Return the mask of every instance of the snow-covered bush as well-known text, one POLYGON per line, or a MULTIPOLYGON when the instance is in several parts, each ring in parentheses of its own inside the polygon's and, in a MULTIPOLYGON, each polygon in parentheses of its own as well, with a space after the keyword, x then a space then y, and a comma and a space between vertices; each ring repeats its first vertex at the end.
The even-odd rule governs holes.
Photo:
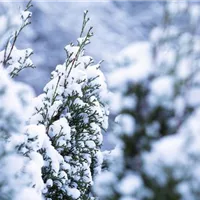
POLYGON ((30 157, 37 155, 36 161, 41 167, 43 162, 42 173, 42 178, 45 185, 42 191, 46 199, 89 199, 94 199, 91 190, 94 176, 100 173, 102 161, 101 147, 102 143, 102 130, 107 129, 107 121, 108 109, 106 104, 107 98, 107 88, 104 76, 100 69, 100 63, 93 65, 93 59, 89 56, 84 55, 84 48, 90 41, 92 35, 92 27, 85 33, 85 28, 88 21, 87 12, 85 12, 82 29, 77 45, 71 44, 66 46, 65 50, 67 54, 67 59, 62 65, 58 65, 51 75, 51 79, 44 88, 44 93, 38 96, 34 101, 34 110, 29 122, 26 133, 28 143, 22 143, 21 150, 30 157), (39 157, 38 152, 42 155, 43 161, 39 157))
POLYGON ((34 173, 35 168, 32 164, 29 159, 23 156, 17 151, 17 147, 24 139, 23 133, 25 124, 25 120, 28 116, 29 108, 29 102, 32 97, 32 90, 24 84, 15 82, 10 79, 8 73, 4 70, 2 65, 0 65, 0 130, 0 193, 0 200, 28 200, 26 199, 38 200, 42 198, 36 193, 35 189, 31 187, 31 180, 35 174, 34 173))
POLYGON ((200 19, 200 9, 199 4, 188 3, 168 2, 164 8, 164 12, 163 23, 152 30, 149 41, 145 42, 136 43, 123 50, 120 55, 118 61, 119 68, 114 70, 109 77, 109 85, 115 92, 111 105, 111 111, 120 114, 116 119, 117 124, 113 134, 111 134, 111 139, 118 144, 115 150, 108 156, 107 153, 105 163, 107 167, 103 173, 96 178, 96 184, 95 191, 101 200, 112 200, 116 199, 125 200, 159 200, 186 199, 195 200, 199 199, 199 189, 200 184, 199 173, 199 167, 200 163, 199 156, 200 152, 198 147, 200 130, 199 119, 200 99, 199 100, 200 89, 200 50, 199 46, 200 38, 198 34, 198 23, 200 19))

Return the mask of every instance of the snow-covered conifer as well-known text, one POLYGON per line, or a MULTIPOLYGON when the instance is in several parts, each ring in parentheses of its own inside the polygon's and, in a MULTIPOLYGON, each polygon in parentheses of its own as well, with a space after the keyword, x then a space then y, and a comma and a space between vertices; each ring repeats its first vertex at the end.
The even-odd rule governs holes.
POLYGON ((93 184, 93 178, 101 171, 102 157, 101 151, 102 139, 102 130, 107 129, 107 121, 108 109, 106 104, 107 92, 107 88, 104 76, 100 69, 100 63, 94 65, 92 57, 84 55, 84 48, 90 41, 92 35, 92 27, 85 33, 85 28, 89 19, 85 11, 81 33, 76 45, 72 44, 66 46, 65 50, 67 54, 67 60, 62 64, 57 66, 51 75, 51 79, 44 88, 44 92, 34 100, 34 110, 28 126, 27 135, 30 141, 34 138, 35 142, 31 146, 24 145, 24 149, 29 149, 29 153, 38 152, 42 155, 44 162, 42 169, 42 176, 45 186, 42 192, 47 200, 75 199, 93 199, 91 188, 93 184))
MULTIPOLYGON (((112 135, 112 140, 118 143, 116 149, 109 155, 110 159, 105 160, 108 169, 104 171, 101 175, 97 177, 95 191, 101 200, 113 200, 117 199, 122 200, 170 200, 177 199, 184 200, 188 199, 195 200, 199 199, 199 156, 200 152, 198 147, 200 128, 198 121, 200 120, 199 110, 200 101, 199 96, 200 90, 199 83, 200 72, 199 57, 200 53, 199 42, 200 40, 197 29, 197 22, 199 22, 200 10, 199 5, 194 3, 189 3, 167 2, 164 8, 165 12, 163 19, 163 23, 152 30, 149 41, 133 44, 121 52, 121 59, 119 59, 120 68, 114 71, 109 78, 110 85, 116 92, 111 105, 116 114, 121 114, 115 119, 119 124, 112 135)), ((106 153, 106 159, 109 153, 106 153)))

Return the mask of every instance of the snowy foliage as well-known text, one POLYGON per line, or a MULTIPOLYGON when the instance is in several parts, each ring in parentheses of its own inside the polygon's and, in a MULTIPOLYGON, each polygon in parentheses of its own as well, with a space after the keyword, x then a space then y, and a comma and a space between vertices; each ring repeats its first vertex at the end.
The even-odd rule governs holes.
POLYGON ((93 184, 93 177, 101 172, 102 157, 100 149, 102 144, 102 130, 107 129, 108 123, 108 109, 106 105, 107 97, 107 88, 104 76, 100 69, 100 63, 94 65, 92 57, 84 55, 84 48, 89 42, 92 33, 90 28, 84 37, 83 35, 88 19, 85 11, 81 34, 77 45, 71 44, 66 46, 65 50, 67 54, 67 58, 63 65, 58 65, 51 75, 51 79, 44 88, 44 92, 35 99, 33 104, 34 108, 32 116, 29 121, 29 125, 26 131, 27 143, 23 143, 21 148, 24 154, 35 160, 42 169, 42 177, 43 181, 36 183, 36 187, 41 188, 46 199, 92 199, 91 188, 93 184))
POLYGON ((90 43, 90 37, 93 35, 91 27, 85 34, 85 28, 89 20, 87 16, 87 10, 84 14, 84 18, 80 36, 77 41, 77 45, 71 44, 65 47, 67 58, 63 65, 58 65, 51 75, 51 78, 44 88, 44 92, 33 100, 31 89, 24 85, 12 81, 8 76, 13 77, 26 67, 34 67, 31 58, 32 50, 28 49, 24 50, 18 50, 15 45, 20 33, 30 22, 31 13, 28 9, 33 5, 29 2, 25 10, 21 12, 21 23, 18 28, 9 39, 4 50, 0 52, 0 98, 1 102, 0 129, 1 133, 0 148, 1 155, 0 160, 2 175, 0 179, 0 196, 2 200, 12 199, 20 200, 31 199, 38 200, 44 198, 49 200, 62 199, 72 199, 76 200, 89 199, 94 199, 91 189, 94 177, 101 172, 101 166, 103 161, 102 154, 100 149, 103 141, 102 130, 106 130, 108 126, 108 115, 107 98, 108 94, 104 76, 100 69, 101 62, 93 64, 93 58, 84 54, 85 46, 90 43))
POLYGON ((150 41, 133 44, 121 52, 117 59, 117 64, 119 68, 109 75, 109 84, 115 93, 111 101, 111 111, 116 114, 120 114, 116 119, 117 124, 111 137, 112 141, 118 144, 116 148, 110 154, 110 156, 105 155, 105 169, 103 173, 96 178, 96 186, 94 190, 101 200, 125 199, 138 200, 144 199, 151 200, 188 199, 195 200, 199 199, 199 193, 198 189, 200 185, 199 178, 199 156, 200 152, 198 146, 200 137, 199 114, 200 71, 199 58, 200 53, 199 44, 200 39, 197 30, 197 23, 199 20, 200 9, 199 4, 181 4, 181 6, 176 2, 167 2, 164 8, 165 12, 163 18, 163 23, 153 29, 150 35, 150 41), (184 23, 179 24, 180 20, 184 18, 184 23))
POLYGON ((0 175, 0 199, 5 200, 13 199, 14 200, 25 200, 29 199, 36 200, 41 200, 41 197, 37 193, 34 188, 30 186, 31 182, 30 180, 35 176, 34 172, 34 168, 31 164, 30 160, 21 155, 17 150, 17 146, 24 140, 23 130, 25 125, 25 120, 28 116, 29 110, 29 102, 32 97, 32 90, 27 86, 21 83, 14 82, 9 78, 8 73, 4 70, 2 65, 0 65, 0 114, 0 175))

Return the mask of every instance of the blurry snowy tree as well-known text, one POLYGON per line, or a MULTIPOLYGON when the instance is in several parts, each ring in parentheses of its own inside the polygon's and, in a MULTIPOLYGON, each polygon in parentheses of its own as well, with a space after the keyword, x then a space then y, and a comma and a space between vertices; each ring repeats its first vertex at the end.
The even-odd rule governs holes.
POLYGON ((30 59, 31 51, 25 50, 20 51, 15 48, 15 43, 20 33, 27 24, 29 24, 29 20, 31 13, 27 10, 31 7, 29 3, 25 10, 21 12, 21 23, 15 32, 11 36, 8 41, 4 50, 0 52, 0 200, 25 200, 29 199, 34 200, 40 200, 42 199, 33 186, 31 180, 35 178, 35 173, 38 169, 36 165, 29 158, 22 155, 17 149, 21 142, 25 140, 24 130, 25 122, 29 116, 30 112, 30 102, 33 97, 33 90, 27 86, 21 83, 14 82, 9 76, 13 77, 18 74, 21 70, 27 67, 32 67, 32 63, 30 59))
POLYGON ((0 64, 0 126, 0 200, 25 200, 29 199, 34 200, 40 200, 41 198, 34 189, 31 185, 31 180, 35 175, 35 171, 38 168, 31 161, 20 154, 17 150, 17 146, 24 140, 23 129, 25 124, 25 120, 29 111, 29 102, 32 97, 32 90, 27 86, 21 83, 17 83, 12 81, 9 77, 7 72, 3 68, 0 64))
POLYGON ((199 194, 200 180, 199 176, 200 168, 200 126, 199 124, 200 118, 200 39, 198 30, 198 25, 200 21, 200 6, 198 3, 176 2, 168 3, 163 7, 163 23, 156 27, 152 30, 150 40, 146 42, 140 42, 132 44, 121 53, 118 63, 120 67, 109 76, 110 87, 115 91, 111 106, 114 107, 110 110, 120 115, 115 119, 118 122, 110 139, 119 145, 110 153, 105 151, 105 170, 101 175, 96 177, 96 185, 94 190, 101 200, 180 200, 199 200, 199 194))

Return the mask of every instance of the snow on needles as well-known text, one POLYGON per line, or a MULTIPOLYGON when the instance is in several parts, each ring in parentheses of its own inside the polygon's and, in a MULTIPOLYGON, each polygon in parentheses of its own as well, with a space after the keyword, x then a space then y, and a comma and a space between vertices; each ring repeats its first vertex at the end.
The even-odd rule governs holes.
MULTIPOLYGON (((108 125, 108 110, 106 103, 108 94, 104 76, 100 69, 100 64, 94 65, 91 57, 84 55, 83 46, 88 42, 88 38, 80 38, 77 46, 71 44, 66 46, 65 49, 68 56, 64 64, 58 65, 52 73, 51 79, 44 88, 44 93, 37 97, 34 101, 35 102, 33 114, 30 120, 31 126, 44 126, 46 134, 43 139, 43 144, 39 145, 41 141, 35 142, 40 149, 39 151, 43 157, 44 162, 43 173, 43 180, 46 185, 43 191, 43 195, 54 200, 56 193, 52 190, 53 186, 58 191, 60 199, 69 197, 73 199, 83 199, 86 194, 88 189, 93 185, 93 176, 101 171, 102 158, 99 156, 102 143, 102 137, 101 128, 106 129, 108 125)), ((40 140, 41 136, 35 139, 40 140)))

